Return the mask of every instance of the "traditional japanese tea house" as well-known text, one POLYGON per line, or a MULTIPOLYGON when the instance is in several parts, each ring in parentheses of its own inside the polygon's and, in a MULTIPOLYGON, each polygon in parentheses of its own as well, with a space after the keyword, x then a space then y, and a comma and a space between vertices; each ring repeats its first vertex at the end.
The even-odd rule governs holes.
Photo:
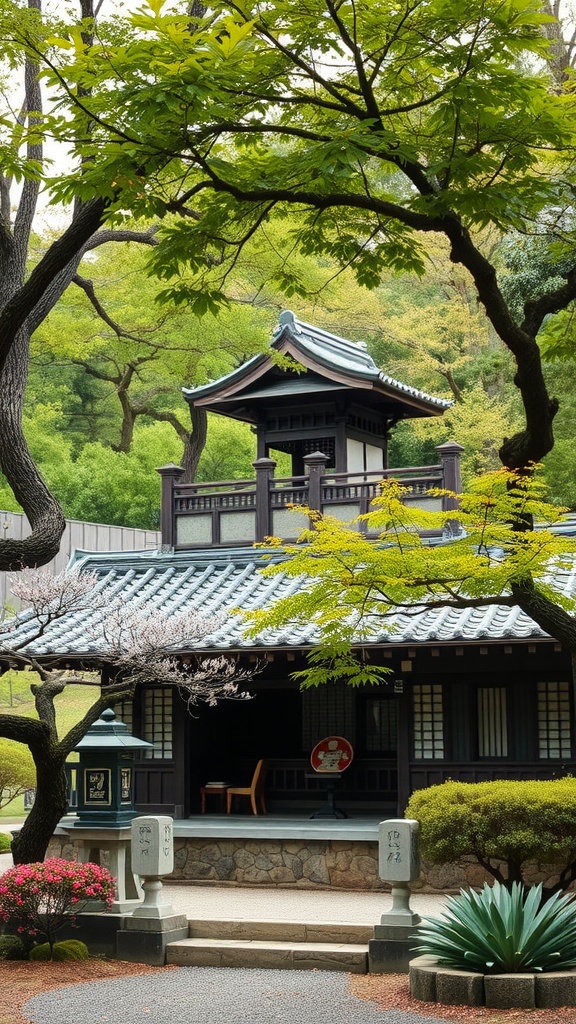
MULTIPOLYGON (((519 610, 494 607, 469 610, 439 609, 408 616, 400 613, 374 634, 365 655, 392 668, 389 685, 352 691, 343 684, 301 692, 291 677, 317 639, 313 624, 248 640, 234 608, 262 608, 295 584, 281 575, 266 580, 259 574, 263 556, 252 544, 270 533, 293 540, 303 521, 288 510, 290 504, 306 505, 348 520, 366 509, 384 474, 395 474, 409 489, 408 501, 439 504, 429 491, 438 486, 459 490, 459 444, 440 445, 436 466, 389 469, 386 444, 393 426, 402 418, 441 415, 450 404, 393 379, 379 370, 364 347, 304 323, 288 312, 282 315, 269 352, 256 356, 222 379, 183 393, 192 405, 251 423, 255 433, 255 480, 183 485, 179 466, 162 467, 162 549, 154 552, 76 553, 76 563, 107 581, 126 602, 147 599, 174 610, 189 603, 206 611, 227 612, 226 620, 194 650, 180 651, 179 656, 219 652, 238 658, 238 665, 265 664, 247 687, 254 695, 253 701, 229 701, 188 716, 178 693, 164 686, 147 686, 120 714, 137 736, 152 742, 136 768, 136 806, 143 812, 167 812, 183 819, 200 811, 200 788, 209 780, 247 784, 259 758, 267 761, 266 803, 270 810, 307 816, 318 805, 321 783, 310 775, 310 754, 317 741, 332 734, 349 740, 355 757, 339 783, 338 802, 350 815, 402 813, 411 790, 450 778, 471 781, 496 778, 550 777, 575 768, 571 662, 560 646, 519 610), (291 454, 292 476, 276 478, 274 452, 291 454)), ((83 615, 55 622, 32 646, 37 657, 57 655, 69 663, 102 660, 83 615)), ((575 590, 574 576, 566 574, 566 592, 575 590)))

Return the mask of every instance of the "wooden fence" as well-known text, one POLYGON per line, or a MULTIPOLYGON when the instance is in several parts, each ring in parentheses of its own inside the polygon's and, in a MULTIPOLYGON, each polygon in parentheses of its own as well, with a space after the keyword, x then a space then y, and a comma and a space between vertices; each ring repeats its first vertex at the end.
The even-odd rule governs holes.
MULTIPOLYGON (((160 535, 158 531, 121 527, 71 520, 67 520, 65 530, 58 555, 45 566, 46 570, 56 574, 62 571, 68 563, 74 549, 90 551, 115 551, 153 549, 160 547, 160 535)), ((22 514, 0 511, 0 537, 10 539, 23 539, 31 533, 27 518, 22 514)), ((7 603, 12 607, 17 608, 19 603, 10 594, 9 574, 0 571, 0 608, 7 603)))

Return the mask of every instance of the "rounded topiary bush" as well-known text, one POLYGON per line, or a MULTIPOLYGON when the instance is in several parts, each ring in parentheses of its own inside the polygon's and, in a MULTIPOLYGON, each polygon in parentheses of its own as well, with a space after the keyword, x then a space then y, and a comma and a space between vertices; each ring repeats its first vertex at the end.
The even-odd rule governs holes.
POLYGON ((0 960, 20 960, 27 959, 27 951, 23 941, 18 936, 12 935, 0 935, 0 960))
POLYGON ((418 820, 421 828, 421 850, 424 858, 434 864, 450 863, 471 854, 497 880, 510 886, 514 881, 525 883, 524 870, 527 864, 534 862, 557 865, 559 873, 558 883, 544 890, 544 897, 550 896, 554 891, 568 888, 576 878, 576 778, 569 777, 555 780, 502 780, 477 783, 448 782, 417 791, 410 797, 405 816, 418 820))
POLYGON ((51 950, 49 942, 46 942, 32 947, 29 953, 29 959, 33 961, 46 961, 51 960, 51 950))
POLYGON ((30 952, 30 959, 36 961, 79 961, 88 959, 89 953, 87 946, 79 940, 70 939, 61 941, 54 944, 52 950, 48 942, 37 945, 32 948, 30 952))
POLYGON ((11 848, 11 844, 12 840, 10 835, 0 832, 0 853, 9 852, 11 848))
POLYGON ((84 942, 74 939, 67 939, 54 944, 52 954, 52 959, 56 961, 79 961, 88 959, 89 955, 89 951, 84 942))

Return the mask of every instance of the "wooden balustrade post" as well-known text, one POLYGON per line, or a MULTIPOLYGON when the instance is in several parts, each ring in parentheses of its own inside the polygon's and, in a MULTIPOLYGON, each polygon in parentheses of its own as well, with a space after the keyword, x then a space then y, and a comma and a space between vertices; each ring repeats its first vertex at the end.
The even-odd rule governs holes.
POLYGON ((176 541, 176 534, 173 492, 175 483, 180 479, 184 472, 183 468, 172 463, 156 469, 161 477, 161 550, 174 549, 176 541))
POLYGON ((328 456, 319 451, 317 451, 304 457, 303 460, 308 472, 308 508, 312 510, 322 512, 322 504, 321 481, 323 476, 325 475, 328 456))
MULTIPOLYGON (((435 450, 439 453, 442 467, 442 487, 451 491, 458 495, 462 490, 460 467, 460 457, 465 448, 454 441, 449 441, 436 447, 435 450)), ((448 511, 459 508, 459 503, 457 498, 445 494, 442 499, 442 511, 448 511)))
POLYGON ((271 524, 272 520, 270 502, 270 485, 277 464, 275 460, 265 457, 259 459, 252 463, 256 473, 256 501, 255 524, 255 541, 260 542, 271 534, 271 524))

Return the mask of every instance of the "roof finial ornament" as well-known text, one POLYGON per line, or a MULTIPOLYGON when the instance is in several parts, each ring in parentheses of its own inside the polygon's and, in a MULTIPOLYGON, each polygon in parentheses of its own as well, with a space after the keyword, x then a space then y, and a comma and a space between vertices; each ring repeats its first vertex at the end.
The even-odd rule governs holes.
POLYGON ((290 310, 285 310, 281 312, 279 319, 280 324, 284 325, 287 324, 295 325, 296 318, 294 313, 290 310))

